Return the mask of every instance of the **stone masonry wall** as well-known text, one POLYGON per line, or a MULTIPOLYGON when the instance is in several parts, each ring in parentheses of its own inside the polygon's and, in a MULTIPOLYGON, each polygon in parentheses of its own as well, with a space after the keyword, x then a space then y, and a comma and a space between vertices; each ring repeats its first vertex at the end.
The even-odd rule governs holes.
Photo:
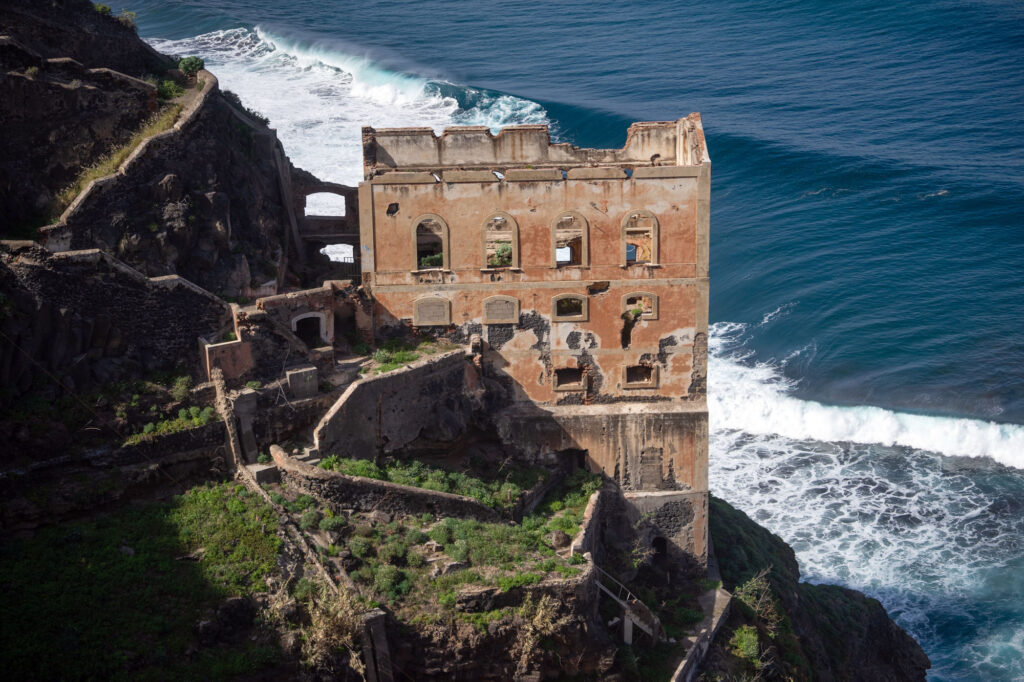
POLYGON ((420 438, 437 441, 452 441, 467 427, 473 407, 465 393, 466 372, 475 370, 466 362, 464 350, 456 350, 410 364, 407 368, 375 376, 367 376, 351 385, 320 422, 314 433, 315 442, 323 456, 334 454, 344 457, 369 458, 379 453, 390 453, 401 449, 420 438))

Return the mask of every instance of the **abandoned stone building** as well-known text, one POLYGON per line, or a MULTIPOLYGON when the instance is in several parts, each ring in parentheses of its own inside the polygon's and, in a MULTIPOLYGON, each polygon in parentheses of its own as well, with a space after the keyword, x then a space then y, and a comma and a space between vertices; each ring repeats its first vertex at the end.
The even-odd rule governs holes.
MULTIPOLYGON (((325 244, 349 244, 356 255, 320 287, 258 298, 253 305, 235 309, 235 339, 204 344, 206 368, 221 367, 229 381, 276 373, 298 362, 336 368, 335 350, 347 336, 372 342, 413 330, 474 346, 479 384, 486 389, 488 417, 505 443, 530 460, 574 452, 588 467, 617 481, 633 514, 651 519, 661 535, 651 539, 657 549, 702 567, 707 558, 707 413, 706 396, 710 163, 698 113, 678 121, 633 123, 622 149, 598 150, 551 143, 546 126, 515 126, 494 135, 485 127, 452 127, 439 136, 427 128, 363 129, 364 179, 358 189, 293 182, 294 248, 310 263, 325 244), (344 216, 305 216, 306 197, 325 190, 345 198, 344 216), (356 267, 362 277, 345 277, 356 267)), ((356 441, 330 420, 340 418, 334 410, 315 431, 316 446, 325 453, 356 441)), ((395 406, 391 420, 418 421, 395 406)), ((322 256, 316 272, 330 274, 322 256)), ((397 449, 402 439, 393 439, 385 449, 397 449)))

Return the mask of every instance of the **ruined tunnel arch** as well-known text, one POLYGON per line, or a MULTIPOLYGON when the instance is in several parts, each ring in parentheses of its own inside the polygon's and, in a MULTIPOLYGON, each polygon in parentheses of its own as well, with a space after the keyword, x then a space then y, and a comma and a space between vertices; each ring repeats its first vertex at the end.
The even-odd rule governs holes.
POLYGON ((291 320, 291 326, 292 330, 308 347, 313 348, 318 346, 322 343, 329 343, 326 326, 326 317, 324 313, 320 312, 309 312, 295 316, 291 320))
POLYGON ((323 188, 314 188, 316 189, 305 194, 303 198, 304 217, 346 217, 348 213, 348 193, 339 189, 323 188))
POLYGON ((652 550, 654 553, 655 558, 668 556, 668 543, 666 538, 660 535, 653 538, 651 545, 652 550))

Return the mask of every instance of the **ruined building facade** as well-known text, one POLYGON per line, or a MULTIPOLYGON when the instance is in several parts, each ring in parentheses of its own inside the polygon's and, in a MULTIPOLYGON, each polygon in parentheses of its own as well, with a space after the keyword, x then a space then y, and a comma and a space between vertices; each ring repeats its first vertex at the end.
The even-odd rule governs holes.
POLYGON ((584 452, 587 464, 620 483, 631 512, 655 525, 654 548, 703 565, 707 555, 707 414, 706 397, 710 162, 698 113, 677 121, 635 123, 622 149, 596 150, 551 143, 546 126, 516 126, 494 135, 485 127, 452 127, 438 137, 429 128, 363 129, 364 180, 358 188, 359 250, 363 285, 372 294, 373 312, 362 321, 365 333, 386 334, 390 328, 407 327, 481 340, 483 376, 501 396, 495 419, 503 439, 529 457, 570 450, 584 452))

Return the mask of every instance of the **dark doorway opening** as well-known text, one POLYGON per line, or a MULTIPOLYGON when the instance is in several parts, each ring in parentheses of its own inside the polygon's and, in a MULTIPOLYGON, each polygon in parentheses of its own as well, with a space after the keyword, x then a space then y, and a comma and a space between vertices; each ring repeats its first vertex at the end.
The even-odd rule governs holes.
POLYGON ((296 322, 296 335, 310 348, 319 347, 322 343, 320 335, 320 317, 309 317, 301 319, 296 322))

